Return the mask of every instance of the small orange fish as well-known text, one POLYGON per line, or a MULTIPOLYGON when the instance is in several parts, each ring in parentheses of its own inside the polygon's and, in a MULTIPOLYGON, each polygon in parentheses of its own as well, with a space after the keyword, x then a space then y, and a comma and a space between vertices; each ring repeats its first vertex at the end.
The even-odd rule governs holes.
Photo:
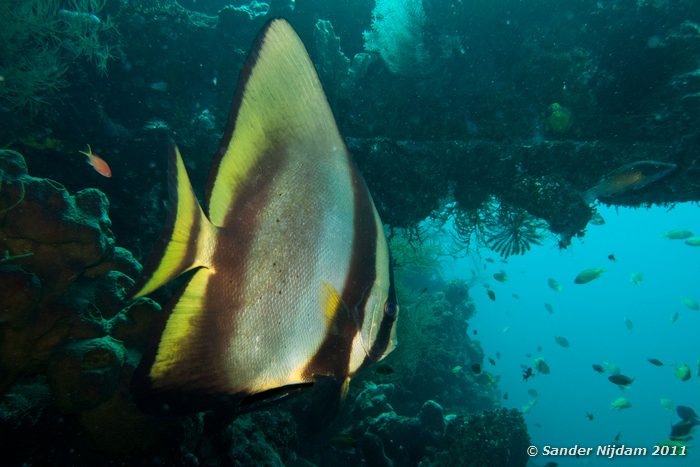
POLYGON ((91 148, 88 143, 88 152, 82 151, 78 151, 82 154, 86 155, 88 158, 88 163, 93 167, 96 172, 105 177, 110 178, 112 174, 111 170, 107 162, 97 155, 93 153, 91 148))

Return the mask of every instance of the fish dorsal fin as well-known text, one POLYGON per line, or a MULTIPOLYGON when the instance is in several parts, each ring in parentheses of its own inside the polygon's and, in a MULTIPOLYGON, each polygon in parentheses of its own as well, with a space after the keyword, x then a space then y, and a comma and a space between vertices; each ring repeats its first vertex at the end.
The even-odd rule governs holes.
MULTIPOLYGON (((211 222, 217 226, 223 226, 231 207, 236 201, 244 187, 253 183, 265 183, 266 172, 260 165, 270 152, 298 153, 309 153, 308 147, 318 147, 320 142, 325 142, 325 147, 345 148, 313 65, 300 39, 285 20, 278 19, 270 22, 260 35, 242 72, 226 130, 210 174, 208 190, 208 209, 211 222)), ((282 154, 274 154, 275 159, 282 154)))
POLYGON ((146 268, 141 282, 134 287, 134 297, 144 296, 183 273, 197 267, 209 267, 211 260, 210 255, 216 242, 216 234, 215 229, 204 215, 192 188, 184 163, 177 147, 171 142, 169 154, 168 185, 171 208, 169 217, 156 252, 151 254, 151 260, 146 268))

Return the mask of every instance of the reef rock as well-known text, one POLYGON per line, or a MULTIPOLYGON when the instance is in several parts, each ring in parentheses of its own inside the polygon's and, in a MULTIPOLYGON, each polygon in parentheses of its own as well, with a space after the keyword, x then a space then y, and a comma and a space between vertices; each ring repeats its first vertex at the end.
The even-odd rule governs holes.
POLYGON ((449 465, 466 467, 487 465, 497 467, 511 467, 524 466, 528 463, 527 448, 531 443, 522 414, 518 410, 498 409, 490 411, 486 411, 467 417, 457 417, 447 426, 447 433, 441 446, 442 450, 436 454, 431 462, 426 462, 425 465, 449 465))
MULTIPOLYGON (((58 444, 73 436, 86 436, 96 446, 108 451, 146 447, 143 440, 153 440, 162 434, 130 401, 128 385, 144 344, 148 329, 161 308, 148 298, 129 302, 128 292, 142 268, 128 251, 115 246, 108 215, 109 204, 105 194, 91 187, 72 195, 58 182, 29 176, 22 154, 4 149, 0 156, 0 403, 2 407, 0 426, 4 441, 12 442, 14 437, 29 436, 37 428, 33 423, 44 423, 43 414, 57 412, 69 417, 82 433, 60 432, 52 440, 58 444), (105 420, 109 420, 108 425, 120 427, 127 440, 121 443, 113 430, 105 430, 105 420), (49 396, 38 398, 27 408, 27 387, 31 392, 49 396)), ((25 460, 38 458, 28 451, 25 460)))
POLYGON ((362 420, 368 417, 376 417, 385 412, 394 412, 393 407, 388 403, 387 394, 392 394, 394 390, 393 385, 389 384, 378 385, 371 382, 364 382, 364 388, 357 396, 352 407, 352 412, 353 418, 362 420))
POLYGON ((420 411, 418 417, 425 433, 432 437, 432 438, 439 439, 444 435, 445 429, 445 422, 443 409, 437 402, 430 400, 425 402, 420 411))
POLYGON ((73 280, 86 270, 112 256, 114 249, 114 237, 109 229, 111 224, 107 214, 109 204, 105 195, 95 189, 84 189, 72 197, 61 184, 51 180, 28 176, 21 154, 5 149, 0 157, 0 173, 2 177, 2 189, 0 196, 0 245, 3 254, 2 263, 19 265, 37 274, 45 288, 42 299, 46 301, 52 300, 64 293, 73 280))
POLYGON ((394 391, 394 386, 390 384, 376 385, 367 381, 364 389, 358 394, 351 409, 352 418, 357 421, 350 430, 359 442, 359 448, 368 465, 416 465, 426 454, 430 448, 438 445, 445 435, 446 423, 443 408, 437 402, 429 400, 424 403, 416 417, 398 415, 387 401, 387 392, 390 396, 394 391))

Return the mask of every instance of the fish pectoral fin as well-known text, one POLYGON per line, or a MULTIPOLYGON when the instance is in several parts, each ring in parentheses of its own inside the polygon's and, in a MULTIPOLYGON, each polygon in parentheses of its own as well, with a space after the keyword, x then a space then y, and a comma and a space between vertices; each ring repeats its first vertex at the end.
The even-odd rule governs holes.
POLYGON ((344 380, 341 386, 341 389, 339 394, 341 403, 344 402, 347 396, 349 390, 349 386, 351 379, 348 375, 344 380))
POLYGON ((333 285, 326 281, 321 281, 321 300, 322 314, 326 324, 329 333, 337 335, 340 331, 338 320, 338 315, 342 310, 346 312, 347 308, 338 291, 333 285))
POLYGON ((169 154, 168 185, 170 202, 170 214, 159 243, 152 255, 141 282, 134 287, 134 298, 144 296, 185 272, 198 267, 211 268, 211 253, 215 250, 217 230, 205 216, 193 191, 183 160, 177 147, 171 142, 169 154))

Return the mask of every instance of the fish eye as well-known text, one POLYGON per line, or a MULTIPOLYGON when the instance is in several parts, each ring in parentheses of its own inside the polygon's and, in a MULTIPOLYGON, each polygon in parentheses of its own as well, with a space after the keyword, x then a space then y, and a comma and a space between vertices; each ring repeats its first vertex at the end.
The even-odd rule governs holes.
POLYGON ((384 314, 391 318, 395 318, 397 314, 398 310, 398 306, 396 303, 392 302, 386 302, 384 306, 384 314))

